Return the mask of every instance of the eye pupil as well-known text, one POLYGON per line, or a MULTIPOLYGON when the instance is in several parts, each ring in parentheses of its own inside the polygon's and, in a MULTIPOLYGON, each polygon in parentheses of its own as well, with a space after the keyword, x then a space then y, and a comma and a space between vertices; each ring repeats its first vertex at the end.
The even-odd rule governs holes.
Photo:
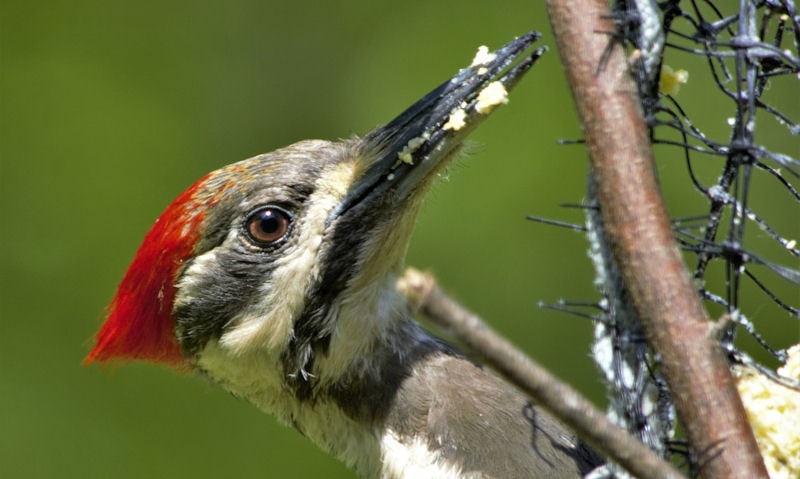
POLYGON ((259 243, 273 243, 283 238, 286 234, 289 228, 290 220, 290 215, 282 209, 275 207, 264 207, 252 213, 248 218, 246 224, 246 229, 251 239, 259 243))
POLYGON ((273 212, 266 212, 261 215, 260 220, 259 226, 261 231, 267 234, 272 234, 279 230, 280 226, 280 221, 273 212))

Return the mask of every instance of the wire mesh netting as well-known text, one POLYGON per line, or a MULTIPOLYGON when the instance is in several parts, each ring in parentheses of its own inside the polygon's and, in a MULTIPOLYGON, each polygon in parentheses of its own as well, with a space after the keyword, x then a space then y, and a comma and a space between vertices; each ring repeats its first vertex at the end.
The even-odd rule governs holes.
MULTIPOLYGON (((611 44, 622 43, 626 48, 630 69, 637 85, 658 163, 683 161, 694 194, 702 199, 691 214, 673 219, 673 231, 684 252, 698 292, 712 315, 722 319, 722 344, 733 366, 745 366, 790 390, 800 391, 800 378, 788 378, 774 372, 787 362, 787 350, 798 338, 767 338, 760 332, 771 321, 800 322, 800 251, 797 237, 800 220, 800 160, 800 124, 785 111, 800 102, 800 94, 786 96, 787 86, 796 90, 800 76, 800 18, 792 0, 726 2, 706 0, 617 0, 613 5, 614 32, 607 32, 611 44), (708 115, 704 105, 679 103, 676 95, 690 73, 669 65, 692 64, 692 81, 703 81, 708 95, 725 98, 730 108, 708 115), (791 224, 772 221, 776 202, 783 209, 793 210, 791 224), (771 147, 775 135, 786 137, 777 144, 796 145, 788 151, 777 151, 771 147), (711 117, 715 123, 710 126, 694 119, 711 117), (771 129, 771 135, 758 136, 759 127, 771 129)), ((654 450, 684 467, 692 476, 708 451, 691 454, 680 434, 669 390, 659 373, 659 359, 649 348, 603 234, 603 225, 590 180, 587 205, 587 234, 601 300, 595 305, 563 302, 552 307, 590 316, 595 320, 595 341, 591 350, 609 388, 609 415, 654 450)), ((627 477, 623 471, 611 465, 594 473, 593 477, 627 477)), ((790 467, 791 458, 778 458, 776 467, 790 467)))

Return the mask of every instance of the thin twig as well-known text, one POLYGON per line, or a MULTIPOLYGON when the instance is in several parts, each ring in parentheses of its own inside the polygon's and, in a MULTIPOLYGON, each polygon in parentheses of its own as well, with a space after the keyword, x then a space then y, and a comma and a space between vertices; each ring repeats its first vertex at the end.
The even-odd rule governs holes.
POLYGON ((641 478, 684 478, 681 473, 610 420, 590 402, 568 385, 562 382, 506 340, 494 332, 476 315, 468 311, 438 288, 432 276, 408 267, 400 282, 400 288, 422 315, 453 334, 466 345, 483 356, 484 360, 507 379, 533 398, 538 405, 546 409, 575 430, 579 436, 600 452, 612 458, 631 473, 641 478))
POLYGON ((623 49, 618 45, 609 45, 609 37, 596 32, 613 31, 606 0, 547 0, 546 4, 558 48, 583 126, 606 236, 649 343, 662 359, 663 372, 694 456, 698 460, 701 475, 707 479, 767 477, 766 471, 712 323, 701 305, 674 238, 655 178, 652 152, 636 89, 629 75, 623 49))

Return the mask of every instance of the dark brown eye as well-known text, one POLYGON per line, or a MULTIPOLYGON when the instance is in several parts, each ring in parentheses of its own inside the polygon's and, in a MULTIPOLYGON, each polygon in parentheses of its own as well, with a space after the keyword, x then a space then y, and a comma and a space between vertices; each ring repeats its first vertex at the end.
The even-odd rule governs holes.
POLYGON ((290 214, 283 209, 273 206, 267 206, 258 209, 249 215, 245 224, 245 228, 248 235, 254 242, 264 244, 272 244, 282 239, 288 233, 292 218, 290 214))

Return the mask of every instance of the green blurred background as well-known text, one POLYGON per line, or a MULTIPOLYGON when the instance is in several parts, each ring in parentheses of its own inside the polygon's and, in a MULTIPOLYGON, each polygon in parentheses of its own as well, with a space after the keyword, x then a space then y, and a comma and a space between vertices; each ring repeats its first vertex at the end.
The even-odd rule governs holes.
MULTIPOLYGON (((553 44, 540 2, 510 1, 490 8, 485 1, 378 1, 297 3, 256 1, 109 2, 85 0, 30 2, 7 0, 0 4, 0 206, 2 210, 0 261, 0 467, 1 478, 250 477, 354 477, 296 433, 202 379, 148 364, 130 364, 108 369, 81 366, 109 299, 145 232, 166 205, 189 184, 211 169, 308 137, 335 139, 366 131, 389 119, 470 61, 478 45, 496 47, 531 28, 545 31, 544 43, 553 44)), ((558 203, 581 201, 587 162, 581 146, 557 146, 556 139, 579 137, 579 129, 555 51, 546 55, 511 96, 511 100, 472 136, 473 146, 432 193, 419 221, 407 263, 433 271, 447 289, 558 374, 602 405, 604 395, 587 352, 592 329, 586 320, 537 308, 537 300, 595 298, 582 235, 525 221, 527 213, 581 222, 581 212, 559 208, 558 203)), ((678 97, 698 123, 709 117, 709 132, 726 138, 724 118, 733 115, 729 101, 709 95, 708 84, 693 76, 678 97)), ((667 149, 660 170, 675 214, 702 213, 702 199, 690 188, 679 153, 667 149)), ((797 326, 759 294, 745 292, 764 334, 778 348, 797 340, 797 326)), ((770 182, 755 183, 759 204, 784 231, 799 237, 796 209, 783 207, 790 199, 770 182)), ((799 143, 770 121, 758 131, 773 149, 798 155, 799 143)), ((795 86, 776 85, 770 93, 796 120, 800 114, 795 86)), ((702 73, 704 63, 688 57, 674 67, 702 73)), ((698 165, 705 179, 714 179, 720 164, 698 165)), ((798 291, 778 282, 773 286, 790 301, 798 291)))

